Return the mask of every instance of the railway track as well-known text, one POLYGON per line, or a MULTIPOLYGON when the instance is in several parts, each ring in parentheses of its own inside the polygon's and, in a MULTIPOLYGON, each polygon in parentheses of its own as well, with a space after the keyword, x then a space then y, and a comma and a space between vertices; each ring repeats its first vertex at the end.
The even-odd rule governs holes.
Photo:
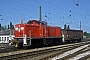
POLYGON ((87 48, 83 50, 81 50, 81 51, 74 54, 73 55, 73 56, 66 60, 88 60, 86 58, 90 56, 90 45, 89 48, 87 48))
MULTIPOLYGON (((90 46, 89 44, 82 46, 75 49, 70 50, 63 53, 63 54, 58 55, 56 57, 52 58, 52 60, 80 60, 81 59, 82 60, 82 59, 84 57, 83 55, 84 55, 83 53, 87 52, 87 51, 90 51, 90 48, 89 49, 87 48, 88 47, 90 46), (83 54, 83 55, 82 54, 83 54), (82 55, 82 56, 81 55, 82 55), (83 56, 83 57, 82 57, 83 56)), ((86 56, 87 56, 87 55, 86 56)))
POLYGON ((17 49, 14 47, 8 45, 10 44, 0 44, 0 53, 5 53, 13 51, 17 51, 21 49, 17 49))
POLYGON ((37 49, 24 50, 16 51, 5 53, 0 53, 0 60, 6 60, 10 59, 11 60, 15 60, 20 59, 18 60, 26 59, 35 60, 39 60, 51 58, 56 56, 57 55, 62 54, 64 52, 71 50, 75 48, 78 48, 79 47, 87 44, 90 43, 90 41, 86 41, 88 42, 84 42, 69 44, 62 45, 50 47, 36 48, 37 49))
MULTIPOLYGON (((22 50, 20 49, 19 49, 9 46, 9 44, 0 44, 0 53, 7 53, 8 52, 17 51, 22 50)), ((83 41, 89 41, 90 39, 85 39, 81 41, 85 42, 83 41)), ((23 50, 25 50, 25 49, 21 49, 23 50)))

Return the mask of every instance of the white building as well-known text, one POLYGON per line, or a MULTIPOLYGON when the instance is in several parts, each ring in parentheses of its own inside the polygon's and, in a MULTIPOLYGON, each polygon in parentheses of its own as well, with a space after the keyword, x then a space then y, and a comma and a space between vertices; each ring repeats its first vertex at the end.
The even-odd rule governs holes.
POLYGON ((14 30, 4 30, 0 31, 0 43, 9 43, 9 40, 13 39, 14 35, 14 30))

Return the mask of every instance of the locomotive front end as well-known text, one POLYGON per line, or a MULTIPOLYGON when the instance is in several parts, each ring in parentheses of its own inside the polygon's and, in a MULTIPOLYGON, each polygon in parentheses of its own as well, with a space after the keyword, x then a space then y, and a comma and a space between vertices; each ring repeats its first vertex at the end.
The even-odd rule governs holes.
POLYGON ((13 40, 10 41, 10 45, 13 46, 17 47, 21 47, 25 46, 30 45, 30 38, 28 41, 27 37, 26 26, 26 24, 16 24, 15 27, 14 32, 14 36, 15 36, 13 40), (28 42, 29 42, 29 43, 28 44, 28 42))

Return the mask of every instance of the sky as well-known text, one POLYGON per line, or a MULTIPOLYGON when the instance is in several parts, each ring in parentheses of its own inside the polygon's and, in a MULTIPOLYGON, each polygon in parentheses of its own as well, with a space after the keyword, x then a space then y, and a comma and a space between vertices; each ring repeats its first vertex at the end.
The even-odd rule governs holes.
POLYGON ((69 25, 71 29, 80 29, 80 20, 81 22, 81 29, 86 32, 89 32, 90 34, 90 24, 89 26, 90 22, 90 0, 0 0, 0 20, 1 18, 0 22, 3 26, 6 25, 8 25, 10 21, 11 22, 14 24, 14 25, 19 23, 21 19, 24 23, 25 23, 30 20, 34 19, 35 20, 39 20, 40 14, 40 7, 39 9, 40 5, 42 9, 42 20, 48 22, 48 25, 54 26, 58 26, 62 28, 64 27, 64 24, 69 25))

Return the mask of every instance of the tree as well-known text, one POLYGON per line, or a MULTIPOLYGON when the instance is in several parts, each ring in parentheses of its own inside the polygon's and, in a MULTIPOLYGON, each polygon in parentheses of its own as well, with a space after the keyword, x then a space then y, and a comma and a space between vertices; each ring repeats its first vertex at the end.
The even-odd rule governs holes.
POLYGON ((12 29, 12 22, 10 22, 10 29, 12 29))
POLYGON ((0 25, 0 32, 1 30, 1 23, 0 25))
POLYGON ((1 30, 5 30, 4 26, 1 26, 1 30))
POLYGON ((9 29, 13 30, 14 28, 14 24, 13 26, 12 22, 10 22, 10 26, 9 29))
POLYGON ((4 28, 6 31, 7 27, 6 24, 4 28))
POLYGON ((14 29, 14 25, 13 24, 12 29, 14 29))
POLYGON ((8 23, 8 30, 10 28, 8 23))
POLYGON ((84 36, 89 37, 90 37, 90 33, 84 32, 84 36))
POLYGON ((14 26, 11 21, 8 25, 2 26, 0 23, 0 31, 3 30, 11 29, 12 31, 14 28, 14 26))

